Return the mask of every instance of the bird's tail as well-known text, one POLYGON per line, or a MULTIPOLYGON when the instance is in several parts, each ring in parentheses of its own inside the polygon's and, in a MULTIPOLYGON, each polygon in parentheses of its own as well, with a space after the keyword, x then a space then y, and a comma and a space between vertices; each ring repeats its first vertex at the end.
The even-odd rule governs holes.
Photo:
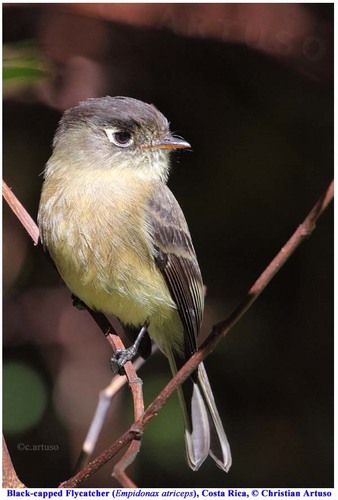
MULTIPOLYGON (((218 412, 208 378, 203 363, 200 363, 192 378, 192 387, 188 387, 189 379, 178 391, 179 399, 183 414, 185 425, 185 433, 186 455, 187 461, 192 470, 197 471, 209 454, 220 468, 226 472, 230 469, 232 461, 230 447, 218 412)), ((176 364, 173 354, 169 358, 170 365, 173 375, 177 370, 176 364)))

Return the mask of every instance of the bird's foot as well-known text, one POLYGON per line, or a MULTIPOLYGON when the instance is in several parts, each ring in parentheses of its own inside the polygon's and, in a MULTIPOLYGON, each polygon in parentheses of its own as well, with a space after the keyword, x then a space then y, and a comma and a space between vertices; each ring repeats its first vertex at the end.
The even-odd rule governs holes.
POLYGON ((118 349, 115 353, 110 359, 111 369, 114 373, 118 373, 120 375, 124 375, 125 373, 124 366, 128 361, 132 361, 132 359, 136 356, 137 352, 137 347, 136 349, 133 344, 130 348, 124 349, 118 349))
POLYGON ((141 341, 147 330, 149 323, 145 322, 138 335, 133 345, 126 349, 118 349, 112 357, 110 361, 112 371, 121 375, 125 374, 124 366, 127 362, 132 360, 136 356, 141 341))

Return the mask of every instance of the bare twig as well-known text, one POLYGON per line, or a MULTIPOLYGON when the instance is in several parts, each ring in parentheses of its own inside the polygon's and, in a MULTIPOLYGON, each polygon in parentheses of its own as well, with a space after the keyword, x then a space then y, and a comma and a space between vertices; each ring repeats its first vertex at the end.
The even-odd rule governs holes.
MULTIPOLYGON (((138 435, 137 438, 132 441, 128 449, 119 461, 114 467, 113 474, 122 486, 131 488, 131 487, 135 488, 136 486, 130 479, 125 472, 125 470, 134 460, 140 449, 141 444, 140 435, 138 435)), ((129 362, 124 366, 133 397, 134 409, 134 421, 135 421, 141 418, 144 412, 144 404, 142 386, 142 381, 136 374, 135 368, 131 362, 129 362)), ((120 349, 124 349, 122 341, 119 338, 119 345, 121 345, 120 349)))
MULTIPOLYGON (((142 386, 142 380, 137 376, 135 368, 129 360, 124 366, 125 373, 132 393, 134 408, 134 421, 140 419, 144 411, 144 406, 142 386)), ((133 440, 127 451, 120 460, 114 467, 113 474, 123 487, 137 487, 132 482, 125 472, 125 468, 133 461, 140 448, 141 442, 140 434, 137 439, 133 440)), ((114 352, 125 349, 123 342, 116 333, 113 327, 104 314, 92 310, 87 307, 87 310, 101 330, 110 344, 114 352)), ((83 453, 82 451, 77 465, 82 461, 83 453)))
POLYGON ((126 473, 125 470, 135 461, 136 457, 140 450, 141 444, 141 440, 134 439, 131 443, 126 452, 123 456, 118 462, 115 466, 112 474, 119 482, 123 486, 127 488, 135 488, 137 487, 126 473))
MULTIPOLYGON (((125 373, 132 393, 134 408, 134 421, 138 420, 143 415, 144 407, 142 385, 142 380, 137 376, 135 368, 129 360, 124 366, 125 373)), ((141 435, 138 435, 137 438, 132 441, 126 452, 115 466, 113 472, 113 474, 123 487, 135 487, 136 486, 127 475, 125 472, 126 467, 131 463, 132 463, 141 446, 141 435)), ((116 333, 113 327, 104 314, 86 308, 103 333, 110 344, 114 352, 125 349, 123 342, 116 333)), ((84 455, 82 450, 77 466, 82 462, 84 455)))
POLYGON ((88 466, 77 474, 68 480, 60 484, 60 487, 65 488, 70 488, 78 486, 82 482, 93 475, 98 470, 132 441, 134 440, 141 439, 142 436, 137 429, 133 430, 133 425, 129 430, 122 435, 117 441, 106 450, 98 457, 88 464, 88 466))
MULTIPOLYGON (((216 340, 212 342, 208 349, 209 354, 218 342, 218 337, 224 337, 227 333, 251 306, 269 283, 290 257, 304 240, 310 237, 315 228, 316 222, 332 200, 334 195, 334 181, 332 181, 328 188, 290 238, 266 268, 250 289, 246 297, 238 307, 226 320, 221 322, 214 326, 211 336, 216 340)), ((200 348, 205 347, 206 341, 200 348)))
POLYGON ((245 299, 225 321, 220 322, 213 327, 212 331, 201 347, 185 364, 176 374, 148 407, 140 419, 132 425, 125 434, 94 461, 89 464, 85 469, 61 485, 65 487, 75 487, 98 470, 119 451, 132 440, 142 435, 145 427, 157 414, 170 397, 182 384, 219 342, 240 319, 267 286, 276 274, 304 240, 311 235, 315 227, 315 223, 333 199, 334 185, 333 180, 326 192, 318 201, 302 223, 272 261, 270 263, 250 289, 245 299))
POLYGON ((23 206, 4 181, 3 182, 3 196, 10 207, 14 213, 20 221, 26 230, 33 240, 34 244, 37 245, 39 240, 39 230, 33 219, 30 216, 23 206))
MULTIPOLYGON (((127 382, 127 377, 125 376, 116 375, 112 379, 109 385, 104 390, 100 391, 98 403, 94 415, 83 444, 81 455, 76 468, 76 472, 82 470, 88 462, 91 455, 92 454, 97 443, 98 438, 103 426, 109 408, 113 399, 120 390, 127 382)), ((145 362, 144 358, 138 357, 136 361, 132 364, 137 372, 139 369, 145 362)))

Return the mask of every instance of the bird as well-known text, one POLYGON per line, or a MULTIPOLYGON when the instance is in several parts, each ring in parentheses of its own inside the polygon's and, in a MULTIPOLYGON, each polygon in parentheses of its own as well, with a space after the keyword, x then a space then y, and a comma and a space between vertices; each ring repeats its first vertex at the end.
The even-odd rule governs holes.
MULTIPOLYGON (((168 120, 155 106, 130 97, 118 96, 107 96, 88 99, 65 111, 60 121, 54 137, 52 154, 45 167, 38 216, 38 223, 42 244, 54 262, 62 278, 72 293, 89 308, 103 313, 115 315, 126 328, 148 334, 169 361, 170 368, 173 374, 197 351, 197 339, 202 322, 204 306, 204 289, 202 277, 189 229, 183 211, 167 184, 170 168, 170 156, 173 151, 192 147, 181 137, 171 132, 168 120)), ((185 443, 187 464, 196 472, 209 455, 222 470, 228 472, 232 462, 230 448, 203 363, 196 370, 178 391, 185 427, 185 443)))

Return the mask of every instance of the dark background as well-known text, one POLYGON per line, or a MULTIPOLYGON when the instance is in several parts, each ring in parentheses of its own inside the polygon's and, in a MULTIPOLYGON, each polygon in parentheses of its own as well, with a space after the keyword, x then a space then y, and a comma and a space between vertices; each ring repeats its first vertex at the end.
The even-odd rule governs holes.
MULTIPOLYGON (((8 87, 4 96, 4 178, 32 216, 36 218, 44 164, 50 155, 53 135, 62 111, 82 99, 102 95, 128 95, 154 104, 170 119, 172 129, 191 143, 193 151, 175 155, 169 185, 186 214, 207 289, 205 319, 202 334, 207 334, 213 324, 228 316, 272 257, 277 253, 328 185, 333 173, 333 4, 65 4, 4 5, 3 24, 5 48, 30 40, 49 76, 31 86, 8 87)), ((330 206, 310 239, 303 244, 256 303, 205 362, 232 450, 234 463, 228 475, 219 470, 210 459, 194 474, 184 462, 183 426, 175 397, 146 429, 141 450, 129 474, 140 487, 333 487, 333 212, 330 206)), ((87 313, 72 309, 70 296, 39 247, 35 248, 9 209, 4 205, 4 433, 19 478, 29 486, 55 486, 70 476, 95 407, 99 391, 110 382, 109 348, 87 313), (54 448, 33 451, 37 443, 54 448)), ((114 402, 96 454, 113 441, 132 423, 131 396, 126 389, 114 402)), ((170 377, 162 355, 156 355, 141 371, 147 405, 170 377)), ((115 486, 110 464, 87 482, 86 486, 115 486)))

